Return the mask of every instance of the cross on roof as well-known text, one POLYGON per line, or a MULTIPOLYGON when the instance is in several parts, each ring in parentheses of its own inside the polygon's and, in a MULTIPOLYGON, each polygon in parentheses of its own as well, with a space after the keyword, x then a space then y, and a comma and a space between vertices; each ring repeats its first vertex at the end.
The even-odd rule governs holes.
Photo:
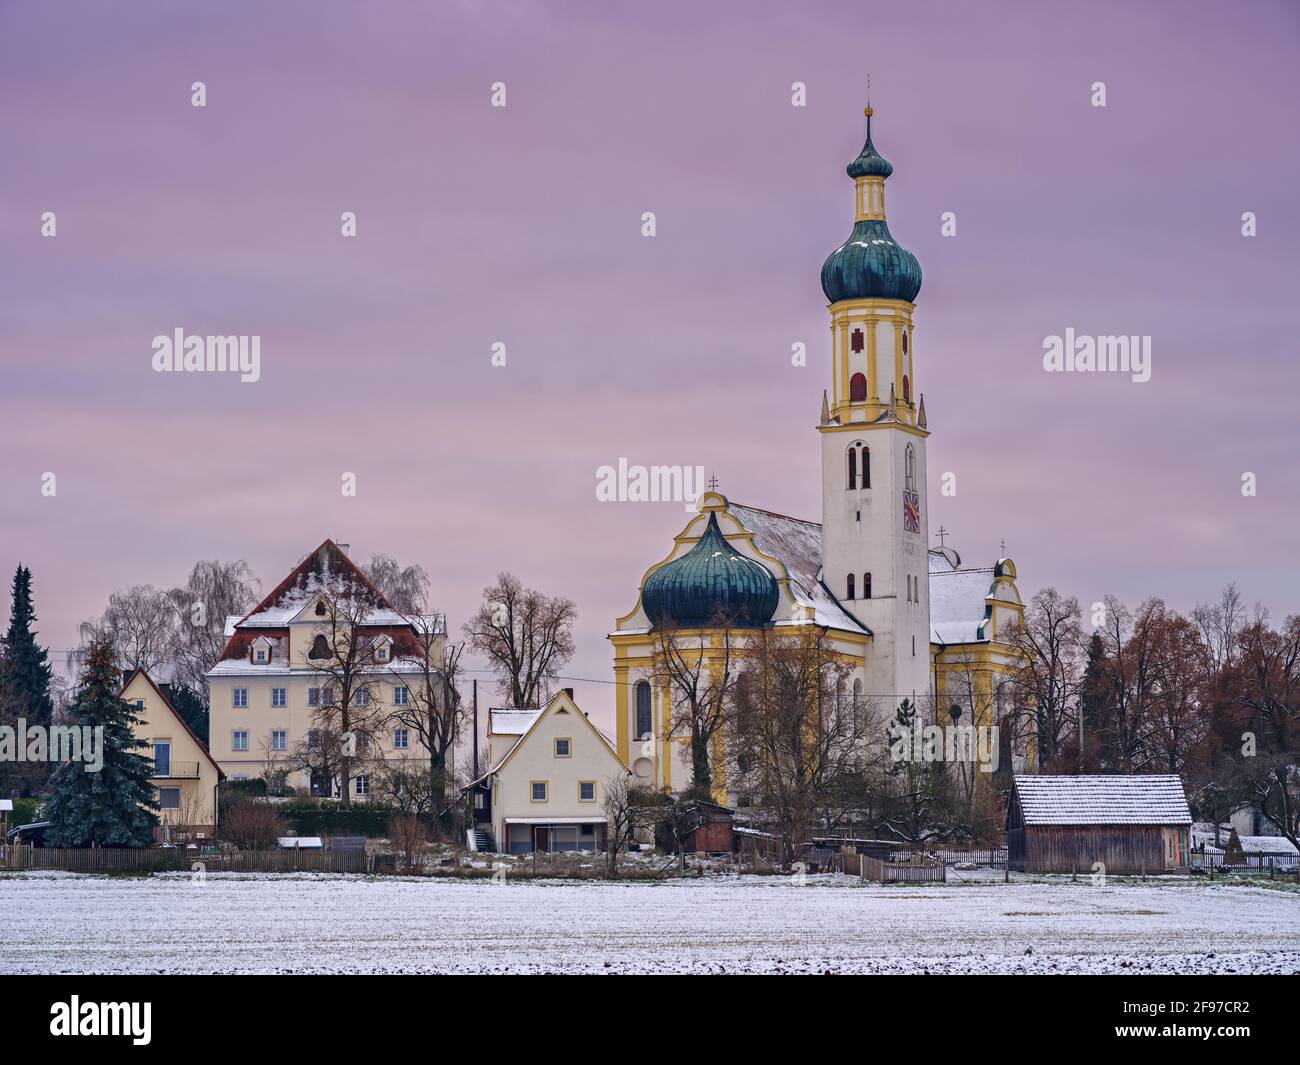
POLYGON ((719 483, 715 475, 712 475, 707 483, 709 489, 716 491, 719 483))
POLYGON ((937 533, 941 547, 944 546, 944 537, 950 533, 942 525, 938 528, 937 533))

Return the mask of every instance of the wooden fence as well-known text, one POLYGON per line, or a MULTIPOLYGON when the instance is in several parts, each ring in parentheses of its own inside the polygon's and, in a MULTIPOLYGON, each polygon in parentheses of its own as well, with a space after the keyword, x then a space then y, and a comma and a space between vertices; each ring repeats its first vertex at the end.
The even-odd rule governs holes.
POLYGON ((263 873, 304 872, 364 873, 372 870, 372 862, 366 853, 355 851, 282 850, 205 853, 177 848, 104 848, 68 849, 11 846, 0 848, 0 870, 56 870, 84 873, 142 873, 174 871, 263 873))
POLYGON ((888 862, 865 855, 854 855, 858 860, 862 879, 875 881, 881 883, 917 883, 946 882, 946 866, 941 862, 923 864, 888 862))

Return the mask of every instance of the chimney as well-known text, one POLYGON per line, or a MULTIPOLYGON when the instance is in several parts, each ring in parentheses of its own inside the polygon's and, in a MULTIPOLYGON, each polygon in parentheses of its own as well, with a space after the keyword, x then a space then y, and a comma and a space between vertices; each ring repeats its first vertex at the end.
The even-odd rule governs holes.
POLYGON ((336 543, 336 545, 345 556, 350 556, 350 544, 346 543, 336 543))
POLYGON ((574 700, 574 689, 571 687, 567 687, 563 689, 563 690, 570 700, 574 700))

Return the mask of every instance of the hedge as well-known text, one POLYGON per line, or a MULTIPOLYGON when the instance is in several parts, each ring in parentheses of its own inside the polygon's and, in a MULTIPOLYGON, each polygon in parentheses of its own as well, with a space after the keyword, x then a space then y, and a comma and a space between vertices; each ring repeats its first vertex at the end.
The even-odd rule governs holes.
POLYGON ((353 805, 345 810, 337 801, 294 801, 277 805, 277 812, 291 824, 296 835, 309 836, 351 835, 373 837, 387 837, 389 821, 398 813, 393 808, 370 803, 353 805))

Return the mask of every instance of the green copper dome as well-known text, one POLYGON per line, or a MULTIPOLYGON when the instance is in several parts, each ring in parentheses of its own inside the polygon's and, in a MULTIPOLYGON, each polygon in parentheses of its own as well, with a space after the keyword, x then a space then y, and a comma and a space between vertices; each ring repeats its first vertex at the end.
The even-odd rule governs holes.
POLYGON ((920 289, 922 278, 919 262, 913 254, 894 240, 884 219, 869 219, 857 221, 847 241, 828 256, 821 270, 821 285, 826 296, 831 303, 843 300, 876 298, 914 301, 920 289))
POLYGON ((647 614, 655 625, 705 626, 724 619, 738 627, 757 626, 771 620, 778 604, 778 586, 772 574, 761 564, 738 553, 728 544, 719 527, 716 514, 711 513, 704 534, 687 553, 653 571, 645 580, 642 591, 642 602, 647 614))
MULTIPOLYGON (((854 299, 885 299, 914 301, 921 287, 922 273, 916 257, 893 238, 885 221, 882 203, 872 216, 858 219, 848 239, 826 259, 820 274, 823 291, 830 302, 854 299)), ((848 165, 847 172, 851 178, 877 177, 883 180, 892 174, 894 168, 874 147, 871 134, 871 111, 867 108, 867 138, 861 153, 848 165)))
POLYGON ((866 140, 861 152, 847 167, 848 176, 855 179, 862 177, 873 176, 888 178, 893 172, 893 165, 877 152, 873 144, 871 134, 871 111, 869 107, 866 112, 867 122, 867 131, 866 140))

